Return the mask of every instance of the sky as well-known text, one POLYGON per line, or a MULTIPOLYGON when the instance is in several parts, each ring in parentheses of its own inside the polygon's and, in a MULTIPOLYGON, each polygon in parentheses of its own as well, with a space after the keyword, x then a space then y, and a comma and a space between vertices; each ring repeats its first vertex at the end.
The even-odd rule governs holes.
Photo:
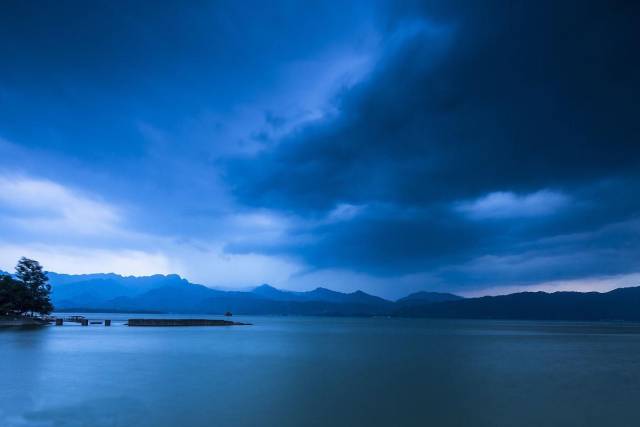
POLYGON ((602 290, 640 284, 640 64, 638 54, 640 3, 631 1, 287 1, 44 1, 4 0, 0 7, 0 269, 10 271, 21 255, 37 259, 50 271, 76 273, 114 272, 127 275, 179 274, 191 281, 213 287, 243 289, 266 282, 283 289, 303 290, 321 286, 344 291, 363 290, 392 299, 419 290, 481 295, 528 290, 602 290))

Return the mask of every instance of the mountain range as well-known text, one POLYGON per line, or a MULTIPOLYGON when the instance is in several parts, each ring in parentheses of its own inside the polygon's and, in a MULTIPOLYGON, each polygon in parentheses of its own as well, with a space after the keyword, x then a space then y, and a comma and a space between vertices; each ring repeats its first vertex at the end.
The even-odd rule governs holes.
POLYGON ((640 287, 620 288, 606 293, 590 292, 524 292, 507 295, 465 298, 453 294, 421 291, 393 301, 359 291, 348 293, 338 292, 322 287, 302 292, 286 291, 264 284, 248 291, 225 291, 191 283, 177 275, 157 275, 140 277, 105 274, 71 275, 48 273, 52 287, 52 300, 57 311, 83 311, 223 314, 228 311, 238 314, 351 316, 386 316, 440 318, 570 320, 617 320, 640 321, 640 287))
POLYGON ((191 283, 177 275, 157 275, 141 277, 106 274, 72 275, 48 273, 52 289, 52 300, 57 310, 72 311, 168 312, 173 313, 203 313, 220 314, 229 311, 240 314, 350 315, 358 316, 389 315, 399 306, 411 306, 417 302, 421 303, 448 301, 462 298, 452 294, 429 292, 419 292, 396 302, 391 301, 359 291, 348 293, 339 292, 321 287, 303 292, 283 291, 266 284, 257 287, 249 291, 225 291, 191 283))

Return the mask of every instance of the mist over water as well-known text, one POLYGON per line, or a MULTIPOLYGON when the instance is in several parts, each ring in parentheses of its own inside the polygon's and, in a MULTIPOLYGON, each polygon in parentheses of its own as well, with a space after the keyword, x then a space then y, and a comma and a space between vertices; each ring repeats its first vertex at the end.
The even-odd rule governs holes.
POLYGON ((2 426, 211 426, 389 425, 488 426, 624 426, 636 418, 637 397, 640 393, 640 325, 621 323, 583 323, 355 318, 237 317, 239 321, 253 322, 253 327, 129 328, 122 324, 129 315, 89 314, 90 319, 114 318, 113 327, 68 325, 28 330, 0 330, 0 379, 0 418, 2 426))

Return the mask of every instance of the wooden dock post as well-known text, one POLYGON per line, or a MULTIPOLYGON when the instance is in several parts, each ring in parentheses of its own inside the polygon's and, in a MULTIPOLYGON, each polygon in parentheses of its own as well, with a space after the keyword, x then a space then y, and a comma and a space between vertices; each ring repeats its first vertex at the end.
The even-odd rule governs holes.
POLYGON ((82 319, 81 321, 81 325, 84 326, 88 326, 89 322, 89 320, 87 319, 82 319))
POLYGON ((111 321, 110 319, 106 319, 104 322, 104 325, 107 326, 111 326, 111 321))
POLYGON ((63 324, 63 319, 61 318, 56 318, 55 321, 55 325, 58 326, 62 326, 63 324))

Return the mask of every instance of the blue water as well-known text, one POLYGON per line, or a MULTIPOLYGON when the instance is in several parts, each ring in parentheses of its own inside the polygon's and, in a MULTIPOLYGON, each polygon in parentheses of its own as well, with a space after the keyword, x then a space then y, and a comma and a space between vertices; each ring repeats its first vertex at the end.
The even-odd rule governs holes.
POLYGON ((0 426, 86 426, 90 427, 235 426, 632 426, 640 424, 640 326, 628 324, 421 320, 376 318, 238 317, 234 320, 253 322, 253 326, 218 327, 128 328, 122 321, 132 315, 90 314, 92 318, 115 320, 113 327, 69 325, 26 330, 0 329, 0 426))

